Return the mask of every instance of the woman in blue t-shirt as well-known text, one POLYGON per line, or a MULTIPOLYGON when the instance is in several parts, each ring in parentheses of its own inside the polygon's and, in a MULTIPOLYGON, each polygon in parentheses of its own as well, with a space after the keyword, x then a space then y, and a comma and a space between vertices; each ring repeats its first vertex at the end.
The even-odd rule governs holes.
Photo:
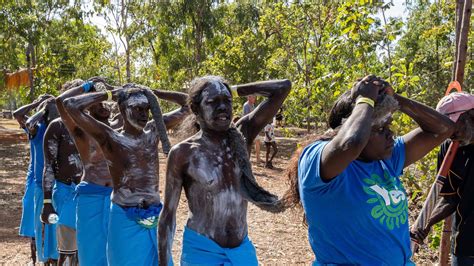
POLYGON ((332 129, 297 151, 289 170, 291 188, 284 198, 290 206, 302 204, 309 231, 309 240, 316 257, 314 265, 337 264, 386 265, 412 265, 408 221, 407 195, 399 178, 404 168, 420 159, 453 133, 453 123, 446 117, 424 105, 396 94, 388 83, 374 76, 368 76, 355 84, 353 88, 339 97, 329 114, 329 125, 332 129), (409 116, 420 126, 402 137, 395 138, 390 128, 393 112, 398 109, 409 116))

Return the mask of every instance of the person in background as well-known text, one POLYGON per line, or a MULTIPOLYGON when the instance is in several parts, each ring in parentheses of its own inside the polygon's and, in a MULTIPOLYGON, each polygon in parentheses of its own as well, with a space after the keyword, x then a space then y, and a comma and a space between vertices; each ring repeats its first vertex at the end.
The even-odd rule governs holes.
POLYGON ((438 156, 438 171, 445 157, 452 140, 460 141, 460 146, 457 151, 448 174, 446 178, 439 176, 437 182, 441 182, 442 186, 440 193, 440 197, 425 228, 424 229, 412 228, 411 233, 412 237, 421 243, 427 236, 432 226, 455 213, 455 217, 453 225, 452 258, 452 265, 457 266, 474 265, 474 95, 462 92, 460 93, 452 93, 442 98, 438 104, 436 109, 441 113, 449 117, 455 124, 455 131, 451 139, 444 142, 441 146, 438 156))
POLYGON ((265 134, 264 141, 266 147, 265 168, 272 169, 274 168, 272 161, 276 154, 277 154, 278 150, 275 137, 274 134, 275 127, 275 123, 276 119, 274 117, 273 121, 265 126, 264 131, 265 134), (273 148, 273 152, 269 160, 269 157, 270 153, 272 148, 273 148))
MULTIPOLYGON (((255 108, 256 96, 254 95, 251 95, 247 96, 247 101, 244 103, 243 108, 243 115, 241 116, 244 116, 252 112, 255 108)), ((256 161, 256 163, 260 163, 260 141, 259 136, 257 136, 254 141, 255 145, 256 161)), ((249 157, 251 153, 251 149, 249 149, 249 157)))

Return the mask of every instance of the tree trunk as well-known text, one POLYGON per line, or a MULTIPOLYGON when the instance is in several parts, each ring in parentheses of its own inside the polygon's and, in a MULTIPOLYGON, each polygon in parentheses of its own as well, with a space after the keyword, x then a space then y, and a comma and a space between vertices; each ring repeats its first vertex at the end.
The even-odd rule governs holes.
POLYGON ((463 12, 463 16, 461 28, 460 32, 459 41, 457 44, 457 51, 455 79, 453 80, 457 80, 461 85, 463 87, 466 60, 468 44, 468 36, 470 28, 470 20, 472 5, 472 0, 465 0, 464 5, 463 12))
POLYGON ((130 47, 127 38, 126 43, 127 43, 126 52, 126 79, 129 84, 131 81, 131 77, 130 54, 130 47))
POLYGON ((456 72, 456 63, 458 55, 458 49, 459 39, 463 17, 463 10, 464 0, 456 0, 456 5, 455 22, 456 26, 455 31, 455 48, 453 60, 454 64, 453 63, 452 74, 452 80, 455 80, 456 72))
MULTIPOLYGON (((461 15, 456 22, 456 54, 454 66, 455 71, 452 78, 460 83, 462 88, 463 85, 467 52, 468 37, 470 26, 470 21, 472 4, 472 0, 466 0, 462 1, 458 0, 456 6, 457 15, 459 14, 457 9, 461 10, 461 3, 464 2, 461 15)), ((450 243, 452 223, 452 215, 445 219, 439 251, 439 266, 445 266, 449 265, 450 243)))
POLYGON ((27 65, 28 72, 28 76, 30 87, 29 95, 28 96, 31 102, 33 101, 35 97, 34 92, 35 92, 34 83, 33 69, 35 66, 36 61, 35 56, 34 46, 30 40, 26 51, 27 65))

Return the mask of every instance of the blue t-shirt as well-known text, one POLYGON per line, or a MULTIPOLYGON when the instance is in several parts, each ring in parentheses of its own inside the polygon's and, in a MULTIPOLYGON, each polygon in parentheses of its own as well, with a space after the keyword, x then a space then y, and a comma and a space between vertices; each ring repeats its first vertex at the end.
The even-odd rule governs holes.
POLYGON ((36 185, 40 187, 42 187, 42 182, 44 162, 44 158, 43 141, 47 125, 43 122, 38 124, 36 135, 31 139, 31 143, 34 147, 34 158, 33 162, 34 168, 34 180, 36 185))
POLYGON ((354 161, 340 174, 329 182, 323 182, 320 176, 320 163, 322 151, 328 141, 318 141, 307 146, 303 151, 299 159, 298 171, 300 195, 309 227, 309 240, 316 257, 315 264, 350 264, 373 265, 415 265, 410 261, 411 256, 408 220, 408 203, 405 189, 399 178, 402 173, 405 160, 405 145, 402 138, 398 138, 395 143, 392 155, 388 159, 370 162, 354 161))

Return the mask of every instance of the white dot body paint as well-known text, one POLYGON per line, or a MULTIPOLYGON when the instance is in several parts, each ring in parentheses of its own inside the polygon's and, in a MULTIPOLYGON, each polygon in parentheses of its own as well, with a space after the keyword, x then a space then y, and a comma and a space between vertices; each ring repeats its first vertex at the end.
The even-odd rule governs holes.
POLYGON ((58 151, 58 144, 56 140, 50 139, 48 141, 48 149, 50 153, 50 154, 57 155, 58 151))
POLYGON ((74 165, 76 168, 80 169, 82 167, 82 163, 80 158, 79 155, 80 154, 70 154, 68 157, 68 161, 70 165, 74 165))

